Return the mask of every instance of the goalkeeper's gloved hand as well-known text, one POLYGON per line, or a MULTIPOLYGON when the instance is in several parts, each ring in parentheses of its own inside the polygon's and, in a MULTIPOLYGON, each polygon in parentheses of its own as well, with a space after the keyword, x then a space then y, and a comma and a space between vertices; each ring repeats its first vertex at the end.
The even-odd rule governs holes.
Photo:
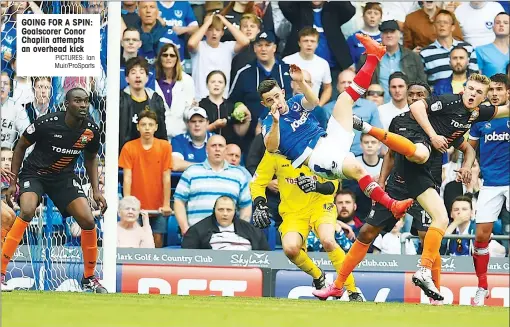
POLYGON ((269 214, 269 210, 267 206, 266 201, 265 199, 261 197, 257 197, 255 200, 255 208, 253 214, 253 220, 254 226, 255 226, 261 229, 264 229, 270 226, 271 222, 269 214))
POLYGON ((297 179, 297 184, 300 189, 305 193, 316 192, 325 195, 329 195, 334 193, 335 187, 333 183, 328 181, 324 183, 318 182, 316 176, 305 176, 304 173, 300 173, 300 175, 297 179))
POLYGON ((297 184, 300 189, 305 193, 316 192, 317 190, 317 180, 315 176, 305 176, 304 173, 300 173, 300 175, 297 179, 297 184))

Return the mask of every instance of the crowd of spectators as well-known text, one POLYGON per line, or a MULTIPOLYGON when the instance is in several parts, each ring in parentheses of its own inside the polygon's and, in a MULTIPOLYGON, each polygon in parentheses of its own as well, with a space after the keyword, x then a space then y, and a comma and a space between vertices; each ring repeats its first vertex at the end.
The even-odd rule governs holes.
MULTIPOLYGON (((272 1, 174 1, 123 1, 122 6, 120 76, 119 167, 121 171, 122 199, 119 208, 119 247, 163 247, 168 244, 166 238, 169 216, 178 223, 183 248, 268 249, 264 234, 250 226, 252 204, 248 184, 265 151, 259 124, 269 111, 260 102, 257 87, 262 80, 275 79, 288 98, 301 91, 290 79, 289 64, 295 64, 303 69, 305 80, 319 96, 320 103, 313 113, 324 128, 328 120, 337 96, 351 84, 356 72, 365 62, 364 47, 354 38, 354 33, 364 33, 385 45, 387 52, 378 65, 365 96, 354 104, 353 112, 374 126, 387 128, 394 116, 409 110, 411 83, 428 84, 436 95, 461 92, 470 73, 479 72, 489 76, 500 73, 509 75, 509 27, 508 2, 423 2, 272 1)), ((102 75, 95 78, 74 77, 56 78, 47 77, 29 78, 16 76, 16 15, 20 13, 54 13, 46 1, 26 2, 1 1, 2 29, 1 120, 2 166, 17 138, 30 123, 45 113, 61 109, 62 94, 72 87, 81 86, 91 93, 90 115, 104 131, 106 92, 106 43, 108 19, 103 1, 63 2, 59 12, 101 14, 102 75)), ((338 212, 337 240, 346 251, 371 209, 371 201, 352 183, 345 181, 335 199, 338 212)), ((373 137, 356 132, 351 150, 374 178, 378 177, 386 148, 373 137)), ((466 197, 451 203, 452 226, 449 231, 461 234, 469 232, 476 208, 466 197), (467 206, 471 208, 470 214, 458 213, 467 206)), ((373 243, 373 253, 400 253, 400 237, 410 231, 410 221, 408 217, 373 243)), ((267 187, 268 204, 277 227, 281 222, 277 209, 279 202, 277 179, 267 187)), ((451 150, 445 160, 445 170, 462 160, 451 150)), ((503 208, 500 231, 508 233, 510 224, 507 212, 503 208)), ((406 253, 420 253, 420 245, 410 240, 406 245, 406 253)), ((445 253, 459 254, 450 243, 445 248, 445 253)), ((321 250, 313 244, 313 234, 308 242, 310 250, 321 250)))

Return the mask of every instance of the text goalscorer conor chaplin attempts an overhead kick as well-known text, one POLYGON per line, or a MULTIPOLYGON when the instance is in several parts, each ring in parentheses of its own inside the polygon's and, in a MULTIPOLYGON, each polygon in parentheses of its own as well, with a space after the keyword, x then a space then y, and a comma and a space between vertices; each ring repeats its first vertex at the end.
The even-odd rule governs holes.
POLYGON ((16 182, 19 173, 20 196, 20 213, 7 235, 2 248, 1 269, 2 278, 4 280, 7 266, 22 238, 24 232, 33 218, 43 195, 47 194, 59 210, 63 217, 73 216, 82 229, 81 240, 84 264, 84 272, 81 284, 83 290, 98 293, 108 293, 94 275, 98 252, 95 222, 84 191, 74 172, 75 162, 83 151, 85 160, 84 164, 90 181, 94 199, 104 213, 108 206, 98 187, 98 176, 97 155, 100 145, 99 127, 88 118, 89 94, 82 88, 73 88, 66 93, 65 102, 66 111, 47 114, 39 118, 24 131, 15 148, 12 163, 12 172, 14 176, 5 196, 9 202, 16 189, 16 182), (26 151, 34 143, 33 150, 24 162, 21 174, 19 171, 26 151))

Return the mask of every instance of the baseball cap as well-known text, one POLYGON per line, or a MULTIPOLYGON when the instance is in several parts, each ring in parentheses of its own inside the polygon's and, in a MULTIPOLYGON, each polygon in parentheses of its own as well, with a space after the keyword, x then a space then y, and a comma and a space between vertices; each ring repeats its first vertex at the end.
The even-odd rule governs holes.
POLYGON ((400 31, 400 29, 397 22, 394 20, 389 20, 382 22, 379 27, 379 29, 381 32, 388 31, 392 31, 396 30, 400 31))
POLYGON ((260 33, 256 36, 255 43, 260 42, 258 41, 264 40, 270 43, 274 43, 276 42, 276 38, 274 34, 270 31, 264 31, 260 33))
POLYGON ((206 119, 208 119, 207 115, 206 110, 200 107, 196 106, 194 107, 189 108, 185 114, 185 117, 188 122, 194 115, 199 115, 206 119))

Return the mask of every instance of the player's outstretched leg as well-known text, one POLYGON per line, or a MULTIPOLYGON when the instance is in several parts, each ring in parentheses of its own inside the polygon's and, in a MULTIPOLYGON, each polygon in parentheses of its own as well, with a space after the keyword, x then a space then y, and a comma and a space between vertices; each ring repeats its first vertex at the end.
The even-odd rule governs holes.
POLYGON ((365 122, 359 117, 353 115, 353 128, 365 134, 369 134, 377 139, 394 151, 405 156, 409 161, 421 164, 425 163, 428 160, 430 153, 429 149, 424 145, 420 143, 416 144, 402 136, 377 127, 372 126, 366 122, 365 122))
POLYGON ((18 246, 29 223, 34 217, 39 198, 37 194, 33 192, 26 192, 21 195, 20 202, 21 208, 20 217, 15 218, 14 222, 11 227, 6 236, 2 247, 1 270, 2 290, 7 291, 5 280, 5 276, 8 265, 18 246))
POLYGON ((365 223, 362 227, 355 242, 347 254, 339 269, 337 267, 337 276, 336 281, 324 289, 313 291, 312 294, 316 297, 322 300, 325 300, 330 297, 341 297, 344 291, 343 288, 348 286, 348 280, 356 266, 364 259, 368 251, 370 245, 381 232, 382 228, 365 223))
POLYGON ((283 234, 282 241, 282 247, 284 252, 288 259, 296 265, 301 270, 309 275, 313 278, 313 286, 317 289, 321 289, 326 287, 326 281, 324 272, 315 264, 302 247, 303 245, 303 236, 297 232, 288 232, 283 234))
POLYGON ((490 259, 489 246, 490 238, 493 228, 493 222, 488 222, 486 223, 477 223, 476 228, 476 232, 474 245, 473 260, 475 270, 478 280, 478 288, 471 304, 474 306, 484 306, 485 301, 489 296, 487 276, 488 264, 490 259))
MULTIPOLYGON (((339 273, 346 256, 345 252, 343 250, 338 244, 335 239, 335 225, 328 223, 323 223, 318 226, 317 230, 318 236, 324 249, 327 253, 330 260, 335 268, 337 274, 339 273)), ((354 302, 363 302, 363 298, 358 291, 356 286, 354 277, 352 273, 351 273, 346 276, 345 283, 345 288, 347 289, 349 297, 349 301, 354 302)), ((343 294, 343 288, 342 291, 343 294)))
POLYGON ((401 201, 395 200, 388 195, 368 173, 358 160, 357 160, 351 155, 345 157, 342 163, 342 174, 346 177, 358 181, 360 188, 366 196, 379 203, 392 212, 393 215, 398 219, 402 218, 413 203, 413 199, 408 199, 401 201))
POLYGON ((332 116, 347 132, 351 132, 353 127, 352 108, 354 102, 360 98, 364 94, 371 83, 372 76, 379 62, 386 52, 385 47, 370 37, 362 34, 356 34, 356 38, 365 46, 367 56, 366 61, 354 78, 352 84, 341 94, 338 97, 332 112, 332 116))
POLYGON ((81 282, 82 290, 97 293, 107 293, 106 288, 101 285, 98 279, 94 274, 97 262, 98 251, 97 244, 97 233, 93 216, 90 208, 88 204, 87 199, 83 197, 80 197, 75 199, 67 206, 66 211, 75 218, 82 230, 81 237, 81 246, 83 254, 84 268, 84 274, 81 282))

